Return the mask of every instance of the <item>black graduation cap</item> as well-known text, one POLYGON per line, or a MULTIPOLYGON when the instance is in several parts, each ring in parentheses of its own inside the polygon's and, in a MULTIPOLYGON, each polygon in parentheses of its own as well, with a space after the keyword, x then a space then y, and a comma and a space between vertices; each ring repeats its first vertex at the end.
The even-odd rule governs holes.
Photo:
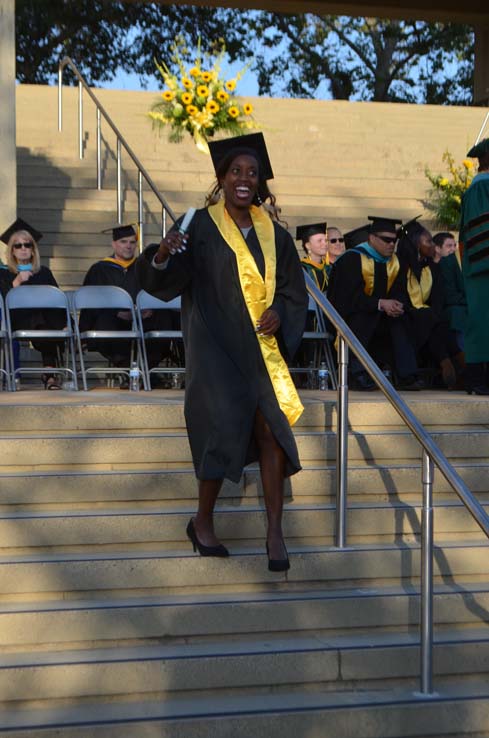
POLYGON ((11 236, 16 232, 21 231, 27 231, 37 243, 43 236, 41 232, 34 228, 21 218, 17 218, 7 229, 5 232, 0 235, 0 240, 7 244, 11 236))
POLYGON ((424 230, 423 226, 418 222, 421 214, 413 218, 401 226, 397 232, 398 238, 400 238, 406 235, 409 236, 413 236, 417 231, 424 230))
POLYGON ((302 240, 303 244, 307 242, 311 236, 318 234, 326 234, 327 229, 327 225, 326 221, 321 223, 309 224, 297 226, 296 231, 296 240, 302 240))
POLYGON ((397 224, 402 225, 402 220, 383 217, 381 216, 368 216, 368 220, 372 221, 370 228, 370 233, 377 233, 381 232, 396 233, 397 231, 397 224))
POLYGON ((112 234, 112 240, 115 241, 132 236, 136 236, 138 238, 137 224, 129 224, 125 225, 120 225, 109 228, 102 231, 103 234, 112 234))
POLYGON ((468 157, 479 158, 485 154, 489 154, 489 138, 487 138, 482 140, 471 148, 467 154, 468 157))
POLYGON ((370 230, 370 224, 366 224, 344 234, 345 248, 347 249, 351 249, 367 241, 370 230))
POLYGON ((273 179, 274 177, 263 134, 261 132, 208 142, 210 152, 214 168, 217 174, 217 169, 221 161, 230 153, 235 150, 237 155, 241 153, 252 153, 259 161, 262 167, 265 180, 273 179))

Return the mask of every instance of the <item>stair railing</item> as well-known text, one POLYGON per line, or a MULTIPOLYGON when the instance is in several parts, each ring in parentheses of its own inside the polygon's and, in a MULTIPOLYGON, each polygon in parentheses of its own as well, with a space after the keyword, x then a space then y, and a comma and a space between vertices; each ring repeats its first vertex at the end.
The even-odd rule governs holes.
POLYGON ((159 191, 155 183, 96 96, 86 82, 70 57, 66 56, 60 61, 58 71, 58 130, 62 131, 62 92, 63 72, 65 68, 69 67, 78 81, 78 140, 79 158, 84 159, 83 122, 83 91, 85 90, 96 106, 97 184, 97 189, 102 190, 102 170, 101 163, 102 141, 102 117, 115 134, 116 140, 117 194, 117 221, 122 224, 123 214, 122 161, 122 148, 126 152, 137 168, 139 246, 141 251, 144 243, 144 216, 143 181, 146 183, 161 204, 161 234, 163 238, 166 234, 167 228, 167 215, 174 222, 176 217, 168 203, 159 191))
POLYGON ((485 534, 489 537, 489 517, 440 449, 406 403, 386 378, 359 340, 324 295, 317 287, 309 275, 305 274, 306 286, 309 293, 338 332, 337 441, 337 454, 335 543, 338 548, 345 548, 347 544, 346 515, 347 511, 348 437, 348 349, 352 350, 364 368, 418 440, 422 448, 422 493, 421 552, 420 691, 423 696, 433 695, 433 541, 434 521, 433 498, 434 466, 438 468, 485 534))

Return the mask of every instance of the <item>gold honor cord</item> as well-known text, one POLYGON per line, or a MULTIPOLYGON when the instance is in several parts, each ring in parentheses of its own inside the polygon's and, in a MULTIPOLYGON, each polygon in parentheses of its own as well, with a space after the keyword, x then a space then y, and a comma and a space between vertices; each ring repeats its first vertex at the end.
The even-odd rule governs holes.
POLYGON ((433 282, 432 274, 428 265, 422 269, 420 282, 415 276, 411 269, 409 269, 407 282, 408 292, 413 306, 417 309, 429 307, 426 303, 430 296, 433 282))
MULTIPOLYGON (((376 261, 367 255, 362 253, 361 256, 361 263, 362 275, 364 282, 364 291, 367 296, 372 296, 374 288, 375 266, 376 261)), ((398 258, 394 254, 386 264, 387 276, 387 294, 388 294, 399 272, 400 267, 398 258)))
MULTIPOLYGON (((247 246, 240 230, 225 209, 223 200, 208 208, 209 214, 216 225, 221 235, 232 250, 236 257, 241 290, 254 328, 264 312, 272 304, 275 292, 276 268, 276 254, 273 224, 268 214, 260 208, 252 206, 250 212, 253 224, 264 255, 265 265, 265 281, 261 276, 255 261, 247 246)), ((275 336, 262 336, 256 333, 257 338, 272 385, 280 407, 291 425, 297 421, 304 409, 292 380, 287 366, 281 354, 275 336)))

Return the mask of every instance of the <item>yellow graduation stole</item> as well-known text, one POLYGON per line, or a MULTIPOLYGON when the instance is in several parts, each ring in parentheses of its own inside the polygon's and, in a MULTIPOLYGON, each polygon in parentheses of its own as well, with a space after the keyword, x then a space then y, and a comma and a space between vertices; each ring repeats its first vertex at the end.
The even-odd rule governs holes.
MULTIPOLYGON (((236 256, 240 285, 254 330, 264 311, 271 306, 275 294, 276 276, 276 250, 273 224, 268 214, 261 208, 252 206, 250 210, 251 218, 264 255, 265 267, 265 279, 263 279, 239 228, 223 206, 225 201, 221 200, 214 205, 208 207, 209 214, 223 238, 236 256)), ((256 337, 279 405, 291 425, 297 421, 304 409, 292 380, 286 364, 281 354, 275 336, 262 336, 255 332, 256 337)))
POLYGON ((119 259, 112 257, 105 257, 102 261, 110 262, 120 266, 125 269, 129 268, 136 260, 137 258, 136 256, 128 260, 119 259))
POLYGON ((410 268, 407 277, 407 286, 412 305, 417 309, 429 307, 426 303, 430 296, 433 282, 432 274, 429 266, 426 266, 422 269, 419 282, 410 268))
MULTIPOLYGON (((361 253, 361 263, 362 275, 364 282, 364 291, 367 296, 372 296, 374 288, 375 266, 375 260, 363 253, 361 253)), ((387 294, 388 294, 399 272, 400 265, 397 256, 393 255, 390 260, 386 263, 387 277, 387 294)))

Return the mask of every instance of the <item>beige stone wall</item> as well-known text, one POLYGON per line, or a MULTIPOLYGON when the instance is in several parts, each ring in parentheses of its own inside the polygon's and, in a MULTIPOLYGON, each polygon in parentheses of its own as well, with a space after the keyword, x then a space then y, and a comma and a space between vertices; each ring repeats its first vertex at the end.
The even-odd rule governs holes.
POLYGON ((0 233, 15 218, 16 208, 16 161, 15 128, 15 47, 14 13, 15 0, 0 0, 0 229, 0 233))

